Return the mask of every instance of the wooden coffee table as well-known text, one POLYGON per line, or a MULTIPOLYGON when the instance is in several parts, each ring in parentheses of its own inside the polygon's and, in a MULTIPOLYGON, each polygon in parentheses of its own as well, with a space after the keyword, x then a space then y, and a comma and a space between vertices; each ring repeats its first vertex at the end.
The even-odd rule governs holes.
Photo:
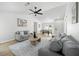
POLYGON ((37 43, 41 41, 41 38, 34 38, 30 39, 30 41, 32 45, 36 45, 37 43))

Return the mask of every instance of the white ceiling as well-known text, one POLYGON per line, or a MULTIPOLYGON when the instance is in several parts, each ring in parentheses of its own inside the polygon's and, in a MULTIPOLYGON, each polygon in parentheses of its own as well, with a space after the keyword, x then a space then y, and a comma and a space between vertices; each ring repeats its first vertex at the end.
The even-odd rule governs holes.
POLYGON ((36 17, 36 18, 43 22, 44 21, 50 20, 50 21, 54 19, 63 19, 65 14, 66 6, 64 6, 66 5, 62 6, 50 9, 50 10, 43 12, 43 15, 34 16, 36 17))
POLYGON ((37 7, 42 9, 42 11, 46 11, 52 8, 54 8, 58 6, 61 6, 67 4, 65 1, 65 3, 63 2, 30 2, 30 4, 26 6, 25 7, 26 2, 0 2, 0 11, 7 11, 18 12, 22 12, 26 11, 24 10, 29 11, 27 10, 32 8, 32 10, 34 6, 38 6, 37 7))
POLYGON ((37 7, 42 9, 42 13, 45 15, 39 16, 39 15, 35 17, 40 20, 47 18, 48 16, 49 18, 48 19, 55 17, 58 17, 64 15, 65 9, 65 8, 67 4, 66 2, 30 2, 30 4, 26 6, 24 5, 28 2, 0 2, 0 12, 11 12, 15 13, 13 12, 18 13, 24 13, 28 15, 28 14, 32 12, 27 9, 33 9, 35 5, 36 7, 37 5, 37 7))
POLYGON ((23 2, 18 2, 20 3, 16 2, 0 2, 0 11, 5 12, 20 12, 18 13, 24 12, 25 8, 24 10, 25 7, 23 2))

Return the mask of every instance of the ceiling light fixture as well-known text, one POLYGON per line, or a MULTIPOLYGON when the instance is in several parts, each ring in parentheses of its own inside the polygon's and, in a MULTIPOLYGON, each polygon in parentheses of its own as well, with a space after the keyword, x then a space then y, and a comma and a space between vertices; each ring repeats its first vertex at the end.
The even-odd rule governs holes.
POLYGON ((29 9, 32 13, 29 14, 34 14, 36 17, 38 13, 38 15, 42 15, 44 14, 39 12, 43 10, 41 9, 37 9, 36 5, 34 8, 34 9, 35 10, 29 9))

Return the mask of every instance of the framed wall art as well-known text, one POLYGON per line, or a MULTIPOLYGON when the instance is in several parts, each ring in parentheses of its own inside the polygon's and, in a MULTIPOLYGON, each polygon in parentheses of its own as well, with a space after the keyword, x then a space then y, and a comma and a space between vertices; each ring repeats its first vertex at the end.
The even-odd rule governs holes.
POLYGON ((17 18, 17 26, 22 27, 27 26, 27 20, 19 18, 17 18))

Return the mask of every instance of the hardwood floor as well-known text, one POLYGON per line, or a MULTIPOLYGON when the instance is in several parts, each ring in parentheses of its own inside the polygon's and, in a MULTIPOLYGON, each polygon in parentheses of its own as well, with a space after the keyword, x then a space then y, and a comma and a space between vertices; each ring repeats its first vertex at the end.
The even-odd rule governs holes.
MULTIPOLYGON (((13 45, 11 44, 16 44, 18 42, 15 40, 10 41, 5 43, 0 43, 0 56, 15 56, 10 50, 8 46, 13 45)), ((47 35, 37 34, 37 36, 41 37, 45 36, 44 37, 47 35)))
POLYGON ((8 46, 13 44, 17 43, 16 40, 12 40, 14 41, 10 41, 5 43, 0 43, 0 56, 14 56, 14 54, 9 50, 8 46))

